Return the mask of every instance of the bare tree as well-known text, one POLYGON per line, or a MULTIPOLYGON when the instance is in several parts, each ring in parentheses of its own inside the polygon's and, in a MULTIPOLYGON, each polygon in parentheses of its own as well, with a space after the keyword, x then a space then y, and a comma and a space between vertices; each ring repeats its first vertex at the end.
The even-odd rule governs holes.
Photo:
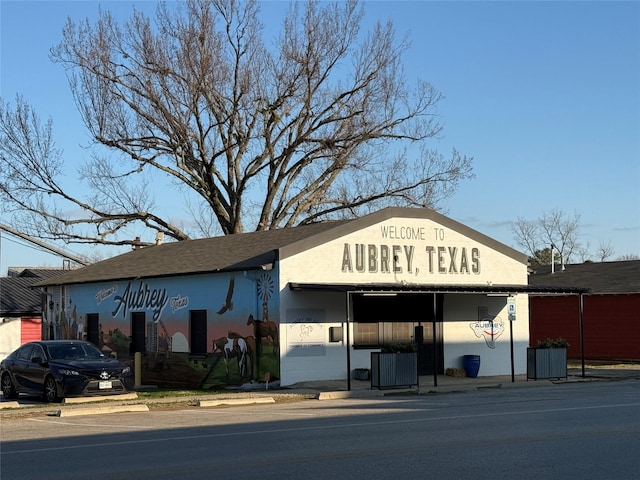
POLYGON ((551 255, 549 247, 543 248, 538 229, 537 221, 524 219, 523 217, 519 217, 516 221, 510 223, 511 229, 515 237, 516 243, 523 248, 526 253, 536 262, 543 265, 551 263, 551 255))
POLYGON ((590 261, 591 255, 590 251, 591 247, 591 245, 589 241, 585 241, 587 242, 581 243, 576 247, 576 251, 575 252, 579 259, 582 263, 589 261, 590 261))
POLYGON ((199 234, 210 234, 213 226, 224 234, 293 226, 329 218, 350 217, 388 205, 436 206, 456 189, 460 181, 472 177, 471 159, 454 150, 449 158, 427 148, 427 141, 441 136, 436 107, 443 96, 425 81, 408 82, 403 73, 402 56, 409 43, 396 40, 392 24, 378 24, 367 34, 360 30, 363 12, 357 1, 291 3, 274 48, 267 48, 259 18, 258 1, 214 0, 188 0, 184 3, 160 4, 153 21, 135 9, 130 20, 121 26, 108 11, 101 11, 97 23, 67 21, 61 43, 51 51, 52 58, 67 68, 72 92, 95 146, 96 156, 81 169, 81 177, 94 193, 84 200, 61 186, 62 158, 51 140, 51 124, 39 124, 34 111, 19 98, 15 110, 1 103, 0 192, 9 201, 24 229, 47 237, 81 243, 130 244, 134 241, 122 233, 139 224, 178 240, 190 238, 187 230, 157 211, 147 178, 164 178, 192 196, 191 212, 198 218, 199 234))
POLYGON ((609 258, 613 256, 615 250, 610 240, 606 242, 601 241, 597 249, 596 254, 600 261, 603 262, 609 258))
POLYGON ((572 254, 576 252, 579 247, 578 239, 580 224, 580 217, 576 212, 571 216, 557 208, 544 213, 538 220, 527 220, 519 217, 516 221, 511 223, 511 228, 517 243, 535 260, 543 264, 550 262, 551 258, 551 249, 554 257, 558 256, 562 265, 569 262, 572 254))

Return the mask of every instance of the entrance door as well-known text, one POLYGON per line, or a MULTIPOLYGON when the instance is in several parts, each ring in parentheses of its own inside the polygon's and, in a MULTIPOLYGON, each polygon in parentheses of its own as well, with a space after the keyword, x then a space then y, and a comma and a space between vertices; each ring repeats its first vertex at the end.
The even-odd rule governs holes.
POLYGON ((133 312, 131 315, 131 334, 130 353, 133 354, 137 352, 146 352, 145 339, 146 321, 144 312, 133 312))
POLYGON ((205 355, 207 352, 207 323, 206 310, 192 310, 190 313, 190 331, 191 355, 205 355))

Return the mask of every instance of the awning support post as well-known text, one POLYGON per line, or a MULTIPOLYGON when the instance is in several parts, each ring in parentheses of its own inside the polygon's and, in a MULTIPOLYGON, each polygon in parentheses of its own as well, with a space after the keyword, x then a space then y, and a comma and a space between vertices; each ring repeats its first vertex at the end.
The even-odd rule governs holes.
POLYGON ((351 391, 351 375, 350 342, 350 324, 349 320, 350 316, 350 298, 352 292, 348 291, 346 297, 346 336, 345 334, 346 342, 346 355, 347 377, 347 391, 351 391))
POLYGON ((433 292, 433 319, 432 323, 433 355, 433 367, 434 387, 438 386, 437 376, 438 370, 438 365, 437 360, 438 356, 437 347, 438 346, 437 339, 436 331, 437 309, 437 293, 433 292))
POLYGON ((584 323, 583 314, 584 304, 583 300, 584 296, 581 292, 579 295, 579 311, 580 333, 581 357, 582 378, 585 378, 585 359, 584 338, 584 323))

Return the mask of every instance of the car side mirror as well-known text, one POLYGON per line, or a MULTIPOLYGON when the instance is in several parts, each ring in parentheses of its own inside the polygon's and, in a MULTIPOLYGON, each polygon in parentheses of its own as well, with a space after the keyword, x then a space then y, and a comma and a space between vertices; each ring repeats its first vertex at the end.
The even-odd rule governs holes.
POLYGON ((31 362, 35 364, 42 365, 43 363, 43 359, 40 357, 36 356, 31 359, 31 362))

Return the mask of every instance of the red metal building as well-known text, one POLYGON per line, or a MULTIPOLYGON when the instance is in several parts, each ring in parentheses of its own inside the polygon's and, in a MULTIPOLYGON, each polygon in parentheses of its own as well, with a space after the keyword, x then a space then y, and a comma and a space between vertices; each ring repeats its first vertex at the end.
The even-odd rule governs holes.
POLYGON ((589 293, 583 295, 555 296, 542 296, 530 295, 530 345, 535 346, 537 342, 549 338, 565 338, 569 343, 568 354, 569 358, 580 358, 584 347, 584 358, 593 360, 598 359, 640 360, 640 260, 575 264, 566 265, 564 270, 557 270, 552 274, 548 265, 538 268, 529 276, 529 284, 533 286, 568 286, 589 289, 589 293), (582 323, 580 319, 580 304, 582 300, 582 323))

